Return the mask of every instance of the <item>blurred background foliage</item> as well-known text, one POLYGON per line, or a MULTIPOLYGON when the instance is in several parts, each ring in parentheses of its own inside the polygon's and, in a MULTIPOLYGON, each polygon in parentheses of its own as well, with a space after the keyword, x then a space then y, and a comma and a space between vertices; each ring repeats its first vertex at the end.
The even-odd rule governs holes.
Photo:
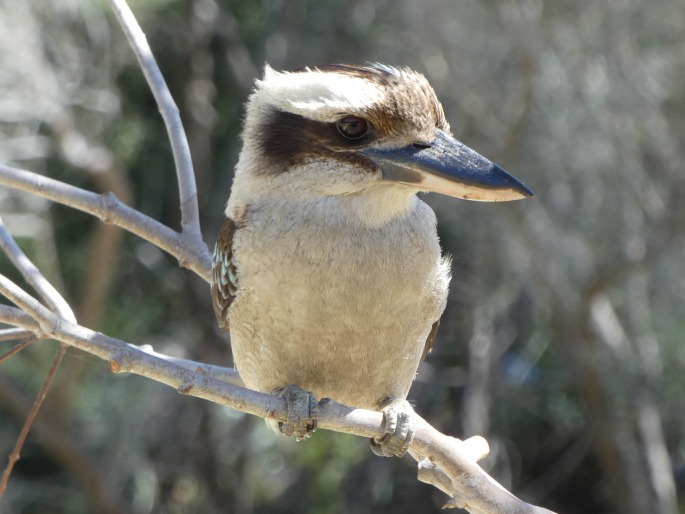
MULTIPOLYGON (((427 195, 438 214, 443 245, 453 257, 454 280, 436 348, 422 367, 410 395, 419 413, 441 430, 459 436, 484 435, 493 449, 484 464, 499 481, 527 500, 567 513, 676 513, 685 490, 685 264, 685 6, 678 0, 561 0, 421 0, 137 0, 131 2, 182 112, 195 163, 206 242, 212 247, 237 157, 243 104, 265 61, 278 69, 337 62, 380 62, 414 67, 426 74, 441 98, 455 136, 513 172, 538 194, 534 199, 510 204, 478 204, 427 195)), ((140 377, 114 377, 103 362, 70 350, 34 427, 0 506, 0 513, 400 513, 437 512, 445 498, 433 488, 416 482, 413 461, 374 459, 360 438, 321 432, 304 445, 274 436, 260 420, 191 398, 140 377)), ((0 161, 36 171, 94 191, 110 191, 140 210, 176 228, 179 220, 173 162, 158 110, 109 8, 104 0, 0 0, 0 161)), ((77 212, 31 196, 1 189, 1 214, 28 254, 71 301, 80 323, 137 344, 150 343, 159 351, 223 365, 230 364, 230 351, 213 318, 208 286, 155 247, 77 212)), ((7 456, 57 347, 41 341, 0 366, 0 454, 7 456)), ((5 259, 1 271, 20 282, 5 259)))

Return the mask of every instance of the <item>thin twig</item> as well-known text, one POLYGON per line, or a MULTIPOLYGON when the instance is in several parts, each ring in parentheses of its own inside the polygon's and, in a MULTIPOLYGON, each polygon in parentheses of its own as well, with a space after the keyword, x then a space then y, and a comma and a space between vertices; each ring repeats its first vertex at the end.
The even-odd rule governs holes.
POLYGON ((211 255, 206 245, 201 240, 193 243, 165 225, 122 203, 112 193, 98 194, 28 171, 0 164, 0 185, 26 191, 51 200, 91 214, 106 223, 117 225, 157 246, 178 259, 180 265, 193 271, 209 283, 211 277, 211 255))
POLYGON ((69 305, 59 293, 24 253, 16 242, 0 217, 0 247, 26 280, 40 296, 51 310, 67 320, 74 322, 76 321, 75 315, 69 305))
POLYGON ((4 354, 0 356, 0 364, 7 360, 14 355, 18 353, 32 343, 37 340, 31 333, 31 336, 24 341, 16 345, 10 350, 4 354))
POLYGON ((11 473, 16 463, 20 457, 20 452, 26 439, 29 430, 45 398, 47 391, 55 376, 58 368, 68 348, 67 345, 62 344, 56 356, 40 391, 25 421, 12 452, 9 457, 7 465, 0 480, 0 498, 2 498, 8 482, 11 473))
MULTIPOLYGON (((101 467, 96 455, 89 455, 85 446, 76 442, 69 435, 69 426, 55 421, 61 414, 61 410, 57 412, 53 409, 42 416, 38 416, 31 427, 31 433, 35 440, 69 475, 82 484, 84 492, 88 495, 93 512, 100 514, 120 514, 131 510, 125 508, 116 497, 116 488, 107 480, 108 470, 101 467)), ((32 404, 8 377, 4 377, 0 373, 0 407, 16 419, 18 423, 22 423, 26 420, 32 404)), ((80 436, 72 431, 71 435, 80 436)))
POLYGON ((143 32, 129 7, 124 0, 109 0, 122 28, 144 74, 150 88, 157 102, 160 112, 165 123, 174 158, 179 187, 181 215, 181 233, 193 239, 202 241, 199 220, 198 202, 195 178, 190 151, 186 135, 184 131, 178 109, 154 57, 143 32))

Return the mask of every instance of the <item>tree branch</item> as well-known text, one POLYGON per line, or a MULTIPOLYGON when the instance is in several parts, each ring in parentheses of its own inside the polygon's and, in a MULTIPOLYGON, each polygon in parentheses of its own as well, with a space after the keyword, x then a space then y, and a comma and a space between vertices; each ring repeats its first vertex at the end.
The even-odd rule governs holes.
MULTIPOLYGON (((49 333, 53 328, 47 323, 52 322, 56 323, 60 318, 55 315, 39 302, 13 282, 3 275, 0 275, 0 292, 20 309, 38 323, 40 330, 44 330, 44 333, 49 333)), ((43 333, 37 333, 37 336, 42 339, 43 333)), ((28 328, 27 326, 19 325, 23 328, 28 328)))
POLYGON ((179 111, 169 90, 148 44, 146 37, 125 0, 110 0, 113 9, 142 70, 150 88, 156 100, 162 117, 165 123, 174 158, 179 188, 181 215, 181 233, 187 236, 192 240, 202 241, 199 220, 198 202, 195 178, 191 156, 186 135, 180 118, 179 111))
POLYGON ((7 329, 0 329, 0 341, 13 341, 21 339, 25 339, 29 337, 33 336, 33 332, 24 329, 18 328, 9 328, 7 329))
POLYGON ((0 184, 14 189, 23 190, 90 214, 105 222, 119 226, 136 235, 152 243, 178 259, 180 265, 193 271, 209 283, 211 275, 211 255, 204 242, 192 240, 119 201, 112 193, 98 194, 28 171, 0 164, 0 184))
MULTIPOLYGON (((257 392, 193 371, 194 364, 183 360, 182 365, 167 358, 162 358, 146 349, 142 349, 60 318, 46 309, 34 311, 41 318, 34 320, 42 327, 52 327, 42 335, 55 339, 108 361, 114 373, 134 373, 168 385, 183 394, 200 398, 268 419, 284 421, 287 415, 285 400, 281 397, 257 392)), ((512 514, 550 512, 523 502, 507 491, 480 468, 473 460, 482 454, 483 443, 476 437, 469 443, 441 434, 420 417, 412 449, 436 464, 451 481, 451 495, 458 499, 454 504, 475 513, 512 514)), ((320 428, 371 438, 383 436, 383 417, 381 413, 351 408, 324 398, 319 404, 318 424, 320 428)), ((0 306, 0 321, 10 323, 21 318, 14 308, 0 306)), ((0 292, 9 296, 18 296, 13 289, 17 287, 6 279, 0 281, 0 292)), ((31 324, 24 321, 21 327, 26 328, 31 324)), ((206 365, 197 364, 198 369, 206 369, 206 365)), ((443 483, 447 489, 449 483, 443 477, 443 483)))
POLYGON ((29 336, 34 335, 42 338, 43 336, 39 325, 29 314, 18 308, 0 304, 0 322, 15 327, 19 327, 16 329, 3 329, 6 330, 23 330, 28 332, 29 336))
POLYGON ((68 304, 47 279, 42 275, 38 269, 23 252, 7 229, 1 217, 0 218, 0 246, 13 264, 21 273, 25 279, 41 297, 51 310, 59 314, 67 320, 75 322, 76 319, 72 310, 68 304))
POLYGON ((0 364, 1 364, 28 346, 32 343, 36 341, 35 337, 32 332, 27 332, 28 336, 23 342, 17 344, 11 349, 5 353, 0 355, 0 364))

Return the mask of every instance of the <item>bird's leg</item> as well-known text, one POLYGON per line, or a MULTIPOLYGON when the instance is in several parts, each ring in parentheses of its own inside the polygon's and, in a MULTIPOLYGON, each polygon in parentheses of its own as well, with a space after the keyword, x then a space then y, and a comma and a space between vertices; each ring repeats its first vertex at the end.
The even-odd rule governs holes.
POLYGON ((287 421, 279 423, 279 430, 285 435, 289 437, 294 436, 297 441, 308 439, 317 428, 317 417, 318 411, 316 397, 310 392, 306 391, 295 385, 289 385, 279 394, 287 400, 287 421))
POLYGON ((392 456, 403 457, 411 445, 414 438, 415 427, 414 412, 411 406, 406 400, 400 399, 394 399, 389 401, 382 410, 384 417, 384 435, 380 438, 375 438, 371 439, 371 449, 373 453, 379 456, 392 457, 392 456))

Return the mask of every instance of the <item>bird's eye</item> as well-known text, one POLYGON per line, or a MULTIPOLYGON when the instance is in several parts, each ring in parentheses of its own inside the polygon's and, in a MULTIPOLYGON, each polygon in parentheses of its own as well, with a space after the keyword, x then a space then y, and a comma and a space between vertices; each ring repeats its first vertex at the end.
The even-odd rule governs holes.
POLYGON ((355 116, 347 116, 342 118, 336 122, 336 127, 339 133, 347 139, 358 140, 365 136, 369 131, 370 127, 368 122, 363 118, 355 116))

